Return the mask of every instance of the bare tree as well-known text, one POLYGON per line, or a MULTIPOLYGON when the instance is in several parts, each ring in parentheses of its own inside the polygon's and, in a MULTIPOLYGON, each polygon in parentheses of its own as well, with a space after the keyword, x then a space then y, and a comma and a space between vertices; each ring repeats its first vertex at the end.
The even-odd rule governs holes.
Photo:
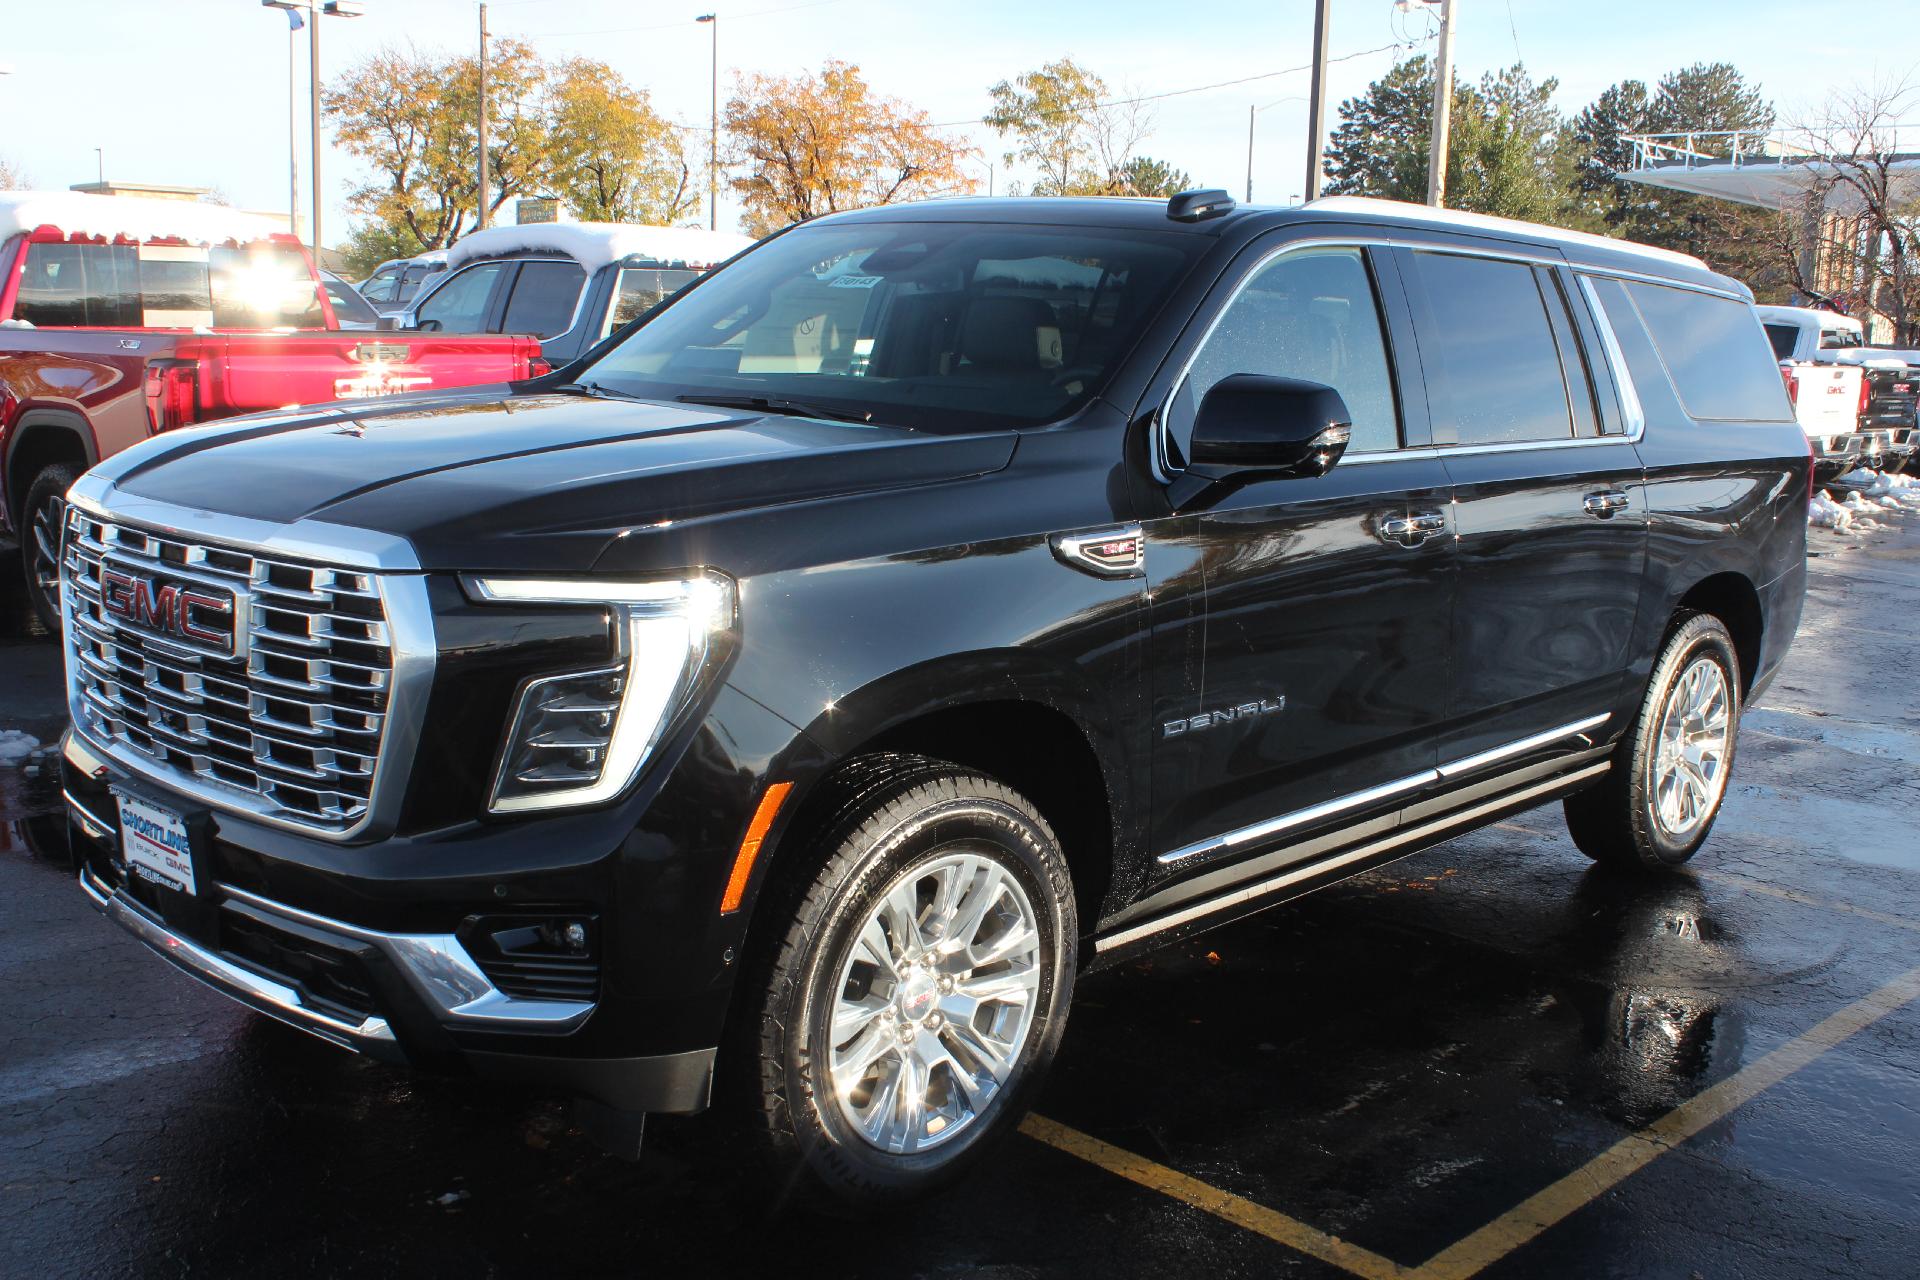
POLYGON ((1916 255, 1920 250, 1920 182, 1901 158, 1899 122, 1920 103, 1920 91, 1910 78, 1870 82, 1836 92, 1808 122, 1798 129, 1811 156, 1804 163, 1809 211, 1819 222, 1808 233, 1824 242, 1827 270, 1814 272, 1812 294, 1848 293, 1855 310, 1880 312, 1892 321, 1898 346, 1912 344, 1920 327, 1920 279, 1916 279, 1916 255))
POLYGON ((14 163, 4 157, 0 157, 0 190, 22 189, 28 185, 26 177, 14 163))

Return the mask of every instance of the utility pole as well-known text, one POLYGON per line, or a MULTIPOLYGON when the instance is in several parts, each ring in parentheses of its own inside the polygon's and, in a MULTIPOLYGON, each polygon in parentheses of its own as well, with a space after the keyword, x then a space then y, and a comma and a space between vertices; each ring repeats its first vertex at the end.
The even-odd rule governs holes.
POLYGON ((299 202, 297 152, 297 57, 296 34, 305 23, 298 9, 288 8, 285 12, 288 20, 289 88, 289 231, 298 239, 298 208, 299 202))
POLYGON ((488 48, 487 5, 482 2, 479 6, 479 75, 478 136, 478 204, 477 227, 483 230, 488 224, 490 182, 488 148, 488 48))
POLYGON ((322 180, 322 123, 320 97, 320 14, 309 8, 310 82, 312 198, 313 210, 311 233, 313 258, 317 266, 321 262, 323 193, 322 180))
POLYGON ((1322 182, 1325 91, 1329 29, 1329 0, 1316 0, 1314 44, 1311 96, 1309 108, 1309 135, 1307 153, 1306 199, 1311 201, 1319 197, 1322 182))
POLYGON ((709 199, 710 230, 717 229, 717 143, 718 121, 717 90, 717 11, 696 17, 696 22, 710 25, 711 45, 709 199))
POLYGON ((1255 121, 1256 107, 1250 103, 1249 113, 1246 195, 1246 200, 1250 205, 1253 201, 1253 176, 1255 121))
POLYGON ((1426 204, 1436 208, 1444 206, 1448 163, 1452 80, 1452 44, 1457 18, 1458 0, 1439 0, 1440 28, 1434 86, 1431 144, 1426 204))

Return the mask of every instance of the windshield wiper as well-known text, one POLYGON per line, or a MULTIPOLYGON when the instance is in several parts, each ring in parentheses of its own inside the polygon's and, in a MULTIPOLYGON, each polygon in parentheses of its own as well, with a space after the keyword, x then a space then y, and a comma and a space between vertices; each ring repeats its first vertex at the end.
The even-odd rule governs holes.
POLYGON ((674 397, 680 402, 726 408, 733 408, 862 424, 872 423, 871 412, 830 407, 814 403, 783 398, 749 395, 703 394, 688 394, 674 397))
POLYGON ((646 400, 650 398, 616 390, 594 382, 575 382, 556 386, 548 390, 564 393, 586 395, 592 397, 636 401, 646 400))

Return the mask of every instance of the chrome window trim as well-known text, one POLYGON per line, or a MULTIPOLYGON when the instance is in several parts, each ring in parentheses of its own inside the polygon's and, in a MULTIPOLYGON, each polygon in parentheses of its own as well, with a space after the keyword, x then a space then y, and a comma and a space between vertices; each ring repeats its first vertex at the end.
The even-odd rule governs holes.
POLYGON ((1265 839, 1272 835, 1437 782, 1453 780, 1521 754, 1587 733, 1604 725, 1612 716, 1603 713, 1518 739, 1498 747, 1449 761, 1427 770, 1248 825, 1180 847, 1158 856, 1157 860, 1163 867, 1197 855, 1217 852, 1265 839))
MULTIPOLYGON (((394 536, 313 521, 298 521, 288 525, 199 511, 121 493, 109 482, 89 472, 73 485, 68 501, 99 518, 143 526, 241 551, 373 571, 391 635, 392 664, 385 727, 369 790, 368 812, 356 823, 336 828, 284 817, 281 810, 256 795, 157 769, 137 752, 90 737, 79 726, 85 722, 75 702, 74 646, 64 643, 66 692, 75 740, 128 775, 246 821, 334 843, 389 834, 394 829, 419 740, 438 656, 426 583, 411 545, 394 536)), ((73 607, 63 575, 62 615, 73 607)))
POLYGON ((1544 780, 1532 786, 1492 798, 1482 804, 1447 813, 1415 827, 1400 828, 1339 855, 1293 868, 1255 884, 1235 886, 1216 896, 1096 940, 1095 952, 1107 951, 1257 899, 1290 886, 1407 845, 1416 845, 1426 837, 1563 787, 1604 774, 1611 768, 1611 761, 1604 762, 1544 780))
POLYGON ((1625 438, 1636 442, 1644 436, 1645 414, 1634 381, 1610 318, 1587 272, 1576 269, 1575 276, 1600 336, 1602 352, 1619 392, 1625 432, 1609 438, 1625 438))
POLYGON ((1254 277, 1276 259, 1288 253, 1311 248, 1378 248, 1447 253, 1565 268, 1577 277, 1601 334, 1603 354, 1621 392, 1628 431, 1591 437, 1469 445, 1433 445, 1351 453, 1340 459, 1343 466, 1396 459, 1506 452, 1524 449, 1588 446, 1640 440, 1644 434, 1645 416, 1610 323, 1585 277, 1595 275, 1658 284, 1751 304, 1751 298, 1710 285, 1527 251, 1516 247, 1444 244, 1385 236, 1325 236, 1293 240, 1271 249, 1253 262, 1214 315, 1155 411, 1150 437, 1149 466, 1155 481, 1168 485, 1175 477, 1167 447, 1167 425, 1172 402, 1222 319, 1254 277))

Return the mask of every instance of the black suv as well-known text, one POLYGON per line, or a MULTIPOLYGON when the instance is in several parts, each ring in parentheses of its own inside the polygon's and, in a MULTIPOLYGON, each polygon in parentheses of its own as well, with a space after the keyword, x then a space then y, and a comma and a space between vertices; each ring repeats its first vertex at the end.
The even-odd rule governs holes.
POLYGON ((631 1115, 706 1108, 716 1079, 762 1116, 768 1143, 840 1195, 884 1199, 934 1184, 1016 1122, 1061 1039, 1075 975, 1555 799, 1594 859, 1660 869, 1696 852, 1726 792, 1740 710, 1776 672, 1801 613, 1810 460, 1746 289, 1684 256, 1544 228, 1355 199, 1255 210, 1203 191, 1166 201, 941 201, 825 217, 769 239, 567 369, 499 389, 283 412, 150 439, 78 481, 62 548, 72 716, 63 772, 86 894, 173 963, 262 1012, 378 1057, 569 1089, 609 1136, 638 1137, 631 1115))

